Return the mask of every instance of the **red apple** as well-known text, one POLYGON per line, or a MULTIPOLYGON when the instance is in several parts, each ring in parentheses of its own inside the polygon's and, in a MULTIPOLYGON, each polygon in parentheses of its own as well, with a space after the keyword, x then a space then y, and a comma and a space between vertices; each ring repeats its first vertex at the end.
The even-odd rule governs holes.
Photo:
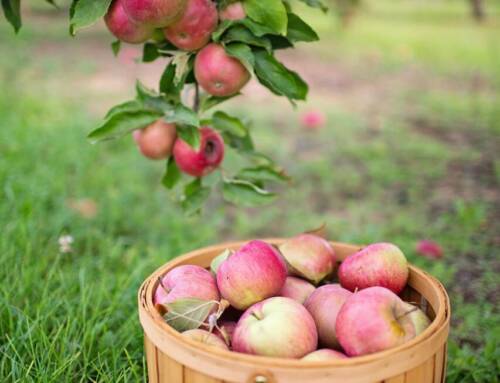
POLYGON ((124 42, 132 44, 137 44, 142 43, 151 38, 154 32, 154 28, 144 25, 137 24, 131 20, 125 12, 123 6, 123 0, 114 0, 104 18, 105 24, 113 35, 118 39, 124 42))
POLYGON ((215 96, 223 97, 233 95, 240 91, 243 87, 250 79, 250 74, 243 64, 237 59, 228 55, 222 46, 214 43, 211 43, 203 48, 196 56, 194 67, 194 71, 196 79, 202 88, 208 93, 215 96))
POLYGON ((169 25, 181 17, 186 7, 186 0, 123 0, 123 6, 126 13, 132 20, 138 24, 154 28, 162 28, 169 25))
POLYGON ((303 305, 311 314, 317 326, 319 338, 321 344, 330 348, 339 348, 339 343, 336 334, 335 327, 338 313, 344 303, 353 293, 343 288, 338 284, 329 284, 317 288, 309 297, 303 305))
POLYGON ((336 325, 336 333, 342 347, 349 356, 356 356, 368 354, 384 350, 401 345, 411 339, 428 326, 429 322, 424 319, 425 313, 414 315, 419 310, 412 305, 403 301, 389 289, 382 287, 370 287, 353 294, 346 301, 338 313, 336 325))
POLYGON ((219 327, 214 329, 214 334, 220 337, 227 345, 231 345, 233 335, 236 328, 237 322, 233 321, 223 321, 217 326, 219 327))
POLYGON ((281 296, 290 298, 302 304, 303 304, 310 295, 315 289, 315 286, 304 280, 296 277, 288 276, 283 287, 278 295, 281 296))
POLYGON ((221 263, 217 271, 217 284, 223 298, 230 302, 232 306, 240 310, 246 309, 253 304, 269 297, 277 295, 281 290, 285 283, 287 274, 285 265, 281 257, 275 248, 263 241, 255 240, 249 242, 221 263))
POLYGON ((326 123, 326 118, 324 113, 316 110, 317 111, 309 111, 302 115, 301 120, 302 125, 306 128, 310 130, 316 130, 323 127, 326 123))
POLYGON ((214 276, 209 271, 194 265, 183 265, 175 268, 169 272, 161 279, 161 283, 156 289, 153 301, 155 305, 164 305, 182 299, 192 298, 209 301, 219 301, 220 297, 214 276))
POLYGON ((246 13, 243 5, 241 1, 237 1, 232 3, 231 3, 225 7, 225 8, 220 11, 219 16, 221 20, 240 20, 245 18, 246 17, 246 13))
POLYGON ((318 236, 311 234, 302 234, 288 240, 280 246, 280 250, 287 263, 290 273, 307 279, 315 284, 319 283, 321 280, 333 272, 335 264, 336 258, 334 250, 328 241, 318 236))
POLYGON ((167 123, 162 120, 159 120, 143 129, 134 131, 133 136, 142 154, 146 157, 155 160, 164 159, 170 157, 172 153, 176 139, 176 125, 167 123))
POLYGON ((370 287, 377 286, 386 287, 398 295, 406 285, 408 278, 409 272, 407 260, 401 250, 395 245, 388 243, 377 243, 368 246, 345 259, 340 266, 338 274, 341 285, 348 290, 353 291, 370 287))
POLYGON ((232 346, 234 351, 250 354, 273 357, 294 358, 300 358, 315 350, 317 346, 317 331, 313 319, 303 306, 290 298, 280 297, 274 297, 255 304, 248 309, 239 320, 234 333, 232 346))
POLYGON ((429 240, 422 240, 420 241, 419 241, 416 247, 416 251, 418 254, 431 259, 438 259, 443 257, 443 250, 441 246, 437 243, 433 241, 429 240))
POLYGON ((194 330, 189 330, 182 333, 182 336, 186 337, 193 340, 206 344, 206 345, 222 349, 229 350, 228 347, 224 341, 216 335, 205 330, 197 329, 192 329, 194 330))
POLYGON ((341 352, 329 349, 319 349, 307 355, 300 360, 307 361, 325 361, 343 359, 349 358, 346 355, 341 352))
POLYGON ((165 37, 174 45, 180 49, 188 51, 198 50, 207 44, 210 40, 212 32, 217 28, 218 20, 218 15, 216 6, 214 2, 210 0, 188 0, 187 8, 183 15, 179 20, 167 27, 164 31, 165 37))
POLYGON ((224 156, 224 141, 220 134, 216 131, 208 127, 202 127, 200 130, 201 140, 199 149, 196 150, 180 138, 176 140, 173 151, 175 162, 181 171, 195 177, 202 177, 214 171, 220 164, 223 160, 224 156))

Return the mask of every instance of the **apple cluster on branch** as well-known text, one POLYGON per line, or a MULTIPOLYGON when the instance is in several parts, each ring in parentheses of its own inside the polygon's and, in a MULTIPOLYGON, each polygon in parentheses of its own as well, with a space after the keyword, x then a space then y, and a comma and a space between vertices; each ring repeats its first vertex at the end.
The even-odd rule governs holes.
MULTIPOLYGON (((96 142, 117 138, 132 134, 142 154, 150 159, 166 161, 162 182, 188 214, 199 211, 213 190, 221 190, 224 201, 245 206, 254 206, 272 201, 276 195, 268 189, 269 183, 289 181, 289 177, 268 157, 256 150, 251 134, 249 122, 213 108, 225 101, 239 95, 252 76, 273 93, 288 98, 292 104, 306 99, 308 87, 301 77, 276 59, 275 50, 293 48, 297 42, 309 42, 319 40, 315 31, 292 10, 293 0, 73 0, 70 10, 70 30, 72 34, 104 17, 108 30, 118 39, 111 46, 116 55, 122 43, 143 44, 142 62, 151 62, 160 58, 169 58, 168 63, 160 78, 157 90, 148 89, 138 82, 136 86, 136 98, 111 108, 101 125, 89 134, 89 140, 96 142), (225 156, 231 159, 222 164, 225 156)), ((17 30, 21 25, 19 1, 6 1, 2 3, 6 17, 17 30)), ((326 9, 320 0, 296 0, 315 8, 326 9)))

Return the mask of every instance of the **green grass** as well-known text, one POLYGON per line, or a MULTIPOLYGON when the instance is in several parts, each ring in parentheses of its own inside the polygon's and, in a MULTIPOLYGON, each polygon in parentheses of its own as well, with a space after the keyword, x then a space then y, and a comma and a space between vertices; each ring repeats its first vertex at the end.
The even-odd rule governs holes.
MULTIPOLYGON (((494 19, 480 28, 468 20, 461 2, 439 2, 427 10, 410 1, 394 2, 370 2, 346 32, 329 26, 324 16, 313 19, 326 41, 303 51, 348 68, 353 79, 363 84, 383 83, 409 69, 425 76, 430 84, 405 78, 383 94, 379 107, 360 112, 315 92, 310 106, 326 111, 329 125, 318 132, 305 132, 298 123, 298 113, 275 105, 249 105, 236 101, 226 106, 233 113, 254 118, 256 140, 264 152, 274 155, 294 177, 293 185, 281 189, 282 195, 277 204, 260 209, 241 209, 223 205, 216 196, 201 217, 184 218, 159 184, 163 165, 142 160, 129 139, 91 147, 84 136, 100 119, 92 110, 109 99, 74 86, 96 72, 101 64, 77 49, 67 56, 69 43, 88 47, 107 41, 101 29, 91 30, 73 42, 65 36, 64 20, 51 16, 51 24, 34 18, 18 38, 1 37, 0 72, 0 200, 0 382, 140 382, 145 376, 141 329, 137 318, 136 292, 141 282, 157 267, 177 255, 198 247, 225 240, 293 234, 326 222, 332 239, 357 243, 387 240, 398 243, 411 261, 441 279, 452 296, 453 317, 448 370, 448 382, 497 382, 499 371, 498 255, 500 163, 498 159, 500 120, 498 51, 490 50, 499 28, 494 19), (419 257, 414 250, 417 240, 425 238, 435 239, 446 251, 445 259, 436 262, 419 257), (98 204, 97 216, 89 220, 68 207, 68 200, 90 198, 98 204), (59 253, 58 237, 67 234, 74 236, 73 253, 59 253), (359 58, 372 57, 375 48, 377 58, 367 69, 359 58), (402 43, 408 48, 401 59, 397 50, 402 43)), ((1 36, 12 35, 3 23, 0 27, 1 36)), ((120 99, 125 97, 110 90, 111 97, 120 99)))

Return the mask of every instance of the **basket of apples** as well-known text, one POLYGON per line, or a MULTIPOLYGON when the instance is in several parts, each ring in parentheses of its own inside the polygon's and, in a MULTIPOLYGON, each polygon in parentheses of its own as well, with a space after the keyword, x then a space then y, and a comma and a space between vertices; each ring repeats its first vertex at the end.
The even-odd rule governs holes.
POLYGON ((331 383, 336 382, 365 383, 383 382, 430 383, 444 382, 450 317, 449 299, 441 283, 423 271, 409 264, 399 247, 389 243, 378 243, 364 247, 327 241, 318 235, 307 233, 288 239, 256 240, 223 244, 194 251, 167 263, 148 278, 139 290, 139 316, 145 335, 145 347, 149 381, 160 383, 188 382, 207 383, 239 382, 248 383, 331 383))

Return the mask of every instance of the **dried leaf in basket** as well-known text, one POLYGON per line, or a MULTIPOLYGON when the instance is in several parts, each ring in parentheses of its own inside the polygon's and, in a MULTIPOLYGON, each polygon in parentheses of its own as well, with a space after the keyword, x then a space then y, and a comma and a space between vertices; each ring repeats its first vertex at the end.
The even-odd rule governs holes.
POLYGON ((206 320, 211 311, 218 305, 218 301, 209 301, 192 298, 188 298, 184 299, 180 299, 174 302, 164 305, 167 311, 164 315, 165 322, 175 329, 180 332, 199 328, 206 320))

